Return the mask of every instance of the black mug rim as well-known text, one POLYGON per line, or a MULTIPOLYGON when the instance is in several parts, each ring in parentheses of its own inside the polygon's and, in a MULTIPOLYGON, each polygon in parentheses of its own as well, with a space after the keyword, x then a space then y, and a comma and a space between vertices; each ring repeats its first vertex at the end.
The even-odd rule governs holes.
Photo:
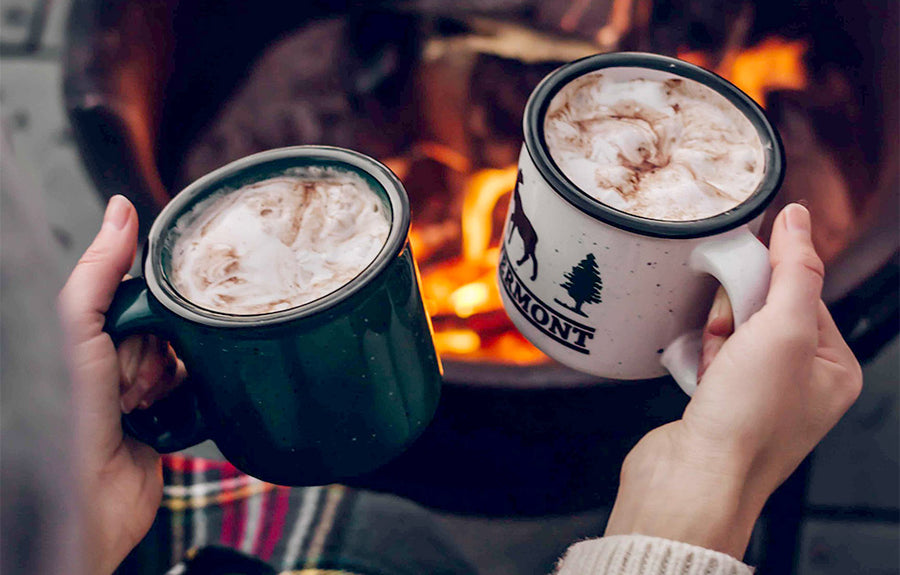
POLYGON ((784 178, 785 164, 783 145, 779 135, 760 106, 736 86, 711 71, 678 59, 656 54, 637 52, 620 52, 592 55, 566 64, 547 75, 533 91, 526 105, 523 124, 526 151, 542 176, 556 193, 580 211, 615 227, 645 236, 674 239, 700 238, 728 231, 751 221, 761 214, 773 199, 784 178), (750 197, 730 210, 703 219, 684 221, 657 220, 634 215, 608 206, 590 197, 564 175, 550 155, 544 135, 544 117, 552 99, 562 88, 576 78, 591 72, 613 67, 644 68, 665 72, 699 82, 725 97, 754 125, 761 141, 767 166, 762 181, 750 197))
POLYGON ((183 189, 165 206, 152 225, 148 237, 143 266, 144 277, 150 291, 157 300, 170 311, 192 322, 215 327, 261 327, 281 324, 327 311, 360 291, 382 274, 401 253, 406 245, 410 224, 409 200, 401 182, 391 170, 376 160, 362 153, 338 147, 315 145, 301 145, 267 150, 236 160, 201 177, 183 189), (325 164, 340 164, 350 170, 366 174, 382 187, 389 201, 391 210, 391 227, 387 240, 374 260, 354 278, 336 290, 310 302, 284 310, 262 314, 242 315, 219 312, 199 306, 182 296, 169 281, 162 267, 162 251, 166 234, 180 217, 204 196, 216 192, 218 184, 242 171, 273 161, 293 158, 320 161, 325 164))

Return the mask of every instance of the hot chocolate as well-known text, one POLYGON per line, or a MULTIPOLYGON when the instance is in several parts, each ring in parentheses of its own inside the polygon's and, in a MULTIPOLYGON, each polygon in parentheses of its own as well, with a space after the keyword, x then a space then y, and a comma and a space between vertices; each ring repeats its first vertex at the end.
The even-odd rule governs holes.
POLYGON ((201 202, 175 224, 170 274, 174 286, 186 299, 203 308, 236 315, 252 315, 280 311, 307 303, 333 292, 353 279, 374 260, 384 245, 390 230, 390 212, 360 176, 350 173, 324 168, 303 168, 287 174, 228 191, 222 191, 201 202))
POLYGON ((586 194, 611 207, 646 218, 678 221, 702 219, 727 211, 740 204, 752 194, 763 179, 765 166, 762 144, 752 123, 723 96, 702 84, 672 75, 656 72, 652 78, 644 76, 636 69, 633 75, 601 70, 583 75, 562 88, 549 105, 544 122, 545 139, 552 158, 564 174, 586 194))

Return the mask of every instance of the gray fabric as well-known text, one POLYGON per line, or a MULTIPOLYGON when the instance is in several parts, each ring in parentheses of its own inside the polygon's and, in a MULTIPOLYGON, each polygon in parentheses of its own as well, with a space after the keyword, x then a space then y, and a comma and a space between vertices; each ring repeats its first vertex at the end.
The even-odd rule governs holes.
POLYGON ((71 422, 69 381, 60 347, 60 337, 55 305, 56 295, 62 284, 39 190, 26 181, 15 165, 9 144, 0 129, 0 309, 2 336, 0 347, 0 517, 0 573, 56 573, 64 564, 66 573, 78 573, 74 486, 70 455, 71 422))
POLYGON ((392 495, 368 491, 357 491, 347 512, 346 519, 336 530, 326 546, 325 555, 334 558, 334 566, 351 571, 369 574, 413 575, 426 573, 433 575, 475 575, 475 570, 429 511, 410 501, 392 495))

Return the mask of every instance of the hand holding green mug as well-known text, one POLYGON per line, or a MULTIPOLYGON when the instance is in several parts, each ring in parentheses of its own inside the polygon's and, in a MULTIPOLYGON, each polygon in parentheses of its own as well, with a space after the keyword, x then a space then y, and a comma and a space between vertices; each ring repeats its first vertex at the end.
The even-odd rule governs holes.
MULTIPOLYGON (((322 484, 369 471, 401 453, 426 427, 436 408, 440 385, 440 367, 419 290, 416 270, 407 240, 409 225, 408 199, 399 181, 384 166, 358 153, 327 147, 304 146, 265 152, 234 162, 198 180, 173 199, 153 224, 145 251, 142 277, 123 282, 107 312, 105 329, 117 343, 134 334, 151 333, 171 342, 189 375, 188 381, 149 409, 136 410, 122 417, 126 431, 161 452, 175 451, 211 438, 229 461, 245 472, 266 481, 289 485, 322 484), (298 170, 327 170, 348 174, 364 183, 375 197, 373 210, 356 210, 356 221, 379 210, 388 216, 383 246, 371 245, 374 261, 331 292, 300 303, 277 294, 275 306, 239 307, 234 294, 250 299, 255 277, 227 273, 235 263, 227 235, 251 234, 252 224, 238 217, 219 230, 225 239, 203 249, 226 252, 215 269, 200 269, 180 276, 172 271, 182 249, 176 242, 186 224, 198 219, 206 231, 212 224, 203 219, 216 197, 230 198, 238 191, 294 173, 298 170), (210 289, 213 299, 200 300, 188 288, 192 285, 210 289)), ((262 227, 279 225, 280 241, 304 243, 306 227, 316 226, 316 233, 339 233, 345 223, 329 206, 291 221, 290 198, 251 198, 265 217, 262 227)), ((268 258, 254 273, 279 280, 285 273, 282 260, 268 258)), ((330 266, 331 254, 311 254, 313 272, 304 276, 311 284, 320 280, 319 268, 330 266)), ((333 202, 348 201, 346 195, 333 197, 333 202)), ((312 191, 298 188, 300 197, 312 191)))

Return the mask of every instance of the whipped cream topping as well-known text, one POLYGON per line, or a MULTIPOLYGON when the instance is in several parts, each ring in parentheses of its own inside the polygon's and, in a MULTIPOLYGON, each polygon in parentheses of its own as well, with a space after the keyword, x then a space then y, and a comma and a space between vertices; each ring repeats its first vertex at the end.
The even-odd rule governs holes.
POLYGON ((701 219, 727 211, 743 202, 756 190, 764 175, 765 165, 762 145, 753 124, 723 96, 700 83, 666 74, 667 79, 644 77, 617 79, 602 70, 581 76, 564 87, 550 103, 544 125, 545 137, 550 154, 563 173, 585 193, 608 206, 646 218, 679 221, 701 219))
POLYGON ((170 274, 176 289, 186 298, 201 307, 230 314, 249 315, 278 311, 305 304, 328 294, 346 284, 372 263, 385 243, 390 231, 389 211, 359 175, 323 168, 305 168, 290 175, 270 179, 209 197, 180 218, 173 229, 175 236, 170 274))

